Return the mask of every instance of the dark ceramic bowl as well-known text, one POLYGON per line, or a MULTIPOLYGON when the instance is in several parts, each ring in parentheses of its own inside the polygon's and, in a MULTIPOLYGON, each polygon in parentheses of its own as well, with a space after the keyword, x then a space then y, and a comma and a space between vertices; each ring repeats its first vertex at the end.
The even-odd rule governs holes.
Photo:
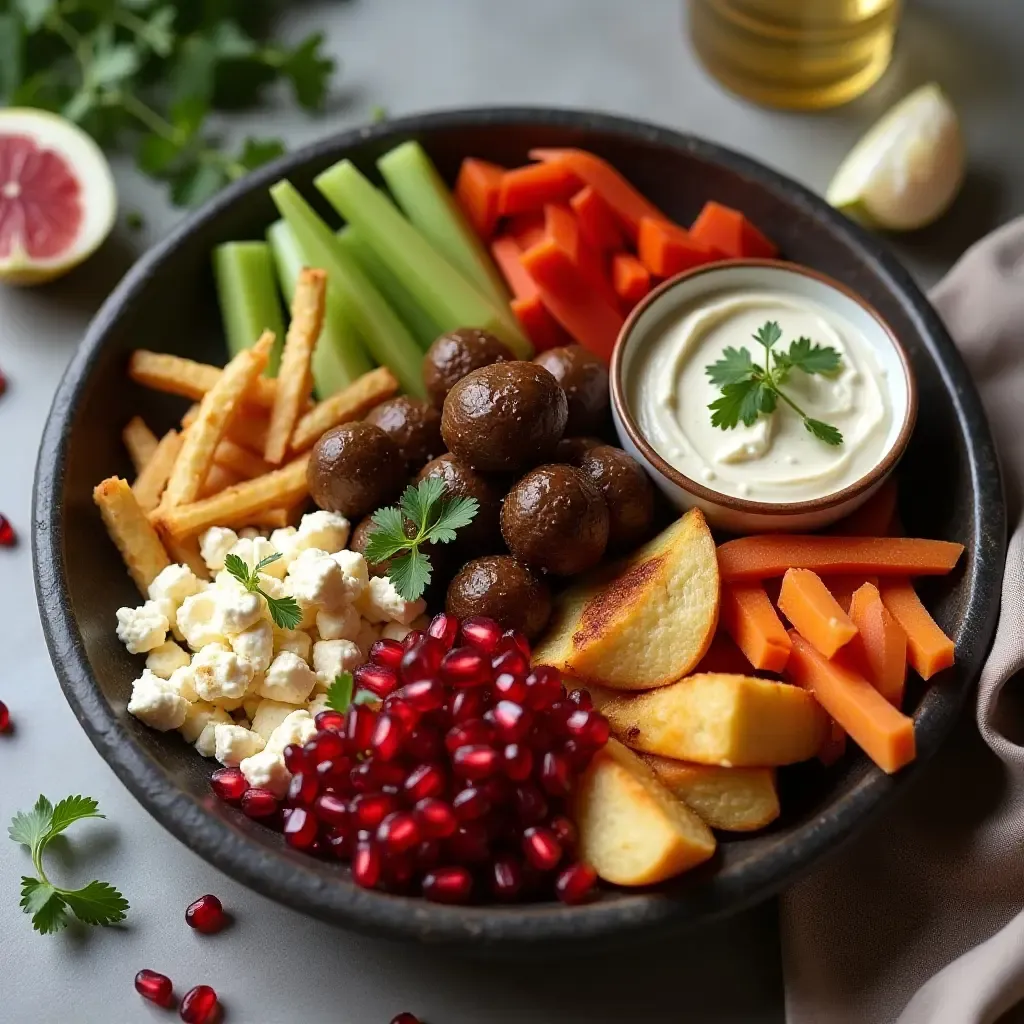
POLYGON ((748 159, 699 139, 623 119, 569 111, 507 109, 441 113, 398 120, 325 139, 247 177, 215 198, 139 261, 101 309, 59 387, 42 442, 36 485, 34 549, 38 600, 50 653, 68 700, 93 742, 128 788, 175 836, 228 874, 273 898, 322 919, 369 932, 484 951, 617 940, 695 925, 757 901, 781 888, 847 837, 921 769, 947 735, 976 676, 994 628, 1004 548, 1004 514, 997 461, 979 399, 956 350, 926 298, 886 249, 803 188, 748 159), (913 693, 919 751, 917 764, 889 778, 854 754, 827 772, 812 763, 782 773, 783 817, 769 829, 744 839, 723 836, 719 854, 703 867, 651 892, 606 891, 592 905, 455 908, 358 889, 340 867, 302 855, 210 794, 210 765, 178 738, 148 730, 124 711, 139 664, 114 637, 114 610, 139 599, 92 505, 91 491, 99 479, 131 470, 119 436, 124 423, 137 412, 161 430, 182 414, 182 403, 136 389, 124 375, 129 353, 138 345, 216 362, 225 358, 210 266, 211 249, 223 241, 260 237, 276 214, 266 187, 284 175, 311 197, 313 176, 347 156, 371 172, 377 155, 409 137, 421 140, 449 179, 465 154, 513 166, 534 146, 583 146, 605 156, 669 215, 687 224, 708 197, 738 207, 779 243, 786 256, 821 270, 863 295, 888 321, 911 355, 921 396, 919 422, 901 469, 903 518, 910 533, 961 541, 968 549, 957 572, 924 592, 940 624, 956 638, 958 666, 913 693))

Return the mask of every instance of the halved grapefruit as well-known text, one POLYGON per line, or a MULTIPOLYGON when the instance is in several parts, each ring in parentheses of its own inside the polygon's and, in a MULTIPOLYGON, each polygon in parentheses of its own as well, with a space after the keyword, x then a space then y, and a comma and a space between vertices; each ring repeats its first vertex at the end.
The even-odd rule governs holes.
POLYGON ((60 276, 90 256, 109 234, 115 220, 117 205, 115 186, 108 162, 95 142, 74 124, 52 113, 27 108, 0 109, 0 281, 22 285, 38 284, 60 276))

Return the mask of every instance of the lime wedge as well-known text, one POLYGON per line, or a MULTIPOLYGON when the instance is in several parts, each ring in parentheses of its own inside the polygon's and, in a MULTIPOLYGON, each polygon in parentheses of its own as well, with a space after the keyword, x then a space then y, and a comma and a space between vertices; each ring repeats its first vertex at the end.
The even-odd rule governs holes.
POLYGON ((965 169, 965 155, 958 115, 937 83, 930 83, 917 89, 894 106, 858 141, 837 170, 826 192, 828 202, 852 218, 868 226, 894 231, 910 231, 935 221, 950 205, 962 185, 965 169))

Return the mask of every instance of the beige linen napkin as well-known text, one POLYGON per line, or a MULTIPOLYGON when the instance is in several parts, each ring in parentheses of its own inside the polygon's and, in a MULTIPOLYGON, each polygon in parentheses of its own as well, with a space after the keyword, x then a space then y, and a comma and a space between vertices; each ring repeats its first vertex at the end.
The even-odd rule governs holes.
POLYGON ((1017 674, 1024 666, 1024 525, 1021 502, 1024 479, 1024 219, 1018 219, 973 246, 936 288, 932 297, 974 375, 992 425, 1005 478, 1010 538, 1002 590, 1001 615, 991 653, 981 675, 974 716, 965 715, 956 733, 916 784, 863 836, 782 897, 781 920, 788 1024, 989 1024, 1024 997, 1024 702, 1017 674))

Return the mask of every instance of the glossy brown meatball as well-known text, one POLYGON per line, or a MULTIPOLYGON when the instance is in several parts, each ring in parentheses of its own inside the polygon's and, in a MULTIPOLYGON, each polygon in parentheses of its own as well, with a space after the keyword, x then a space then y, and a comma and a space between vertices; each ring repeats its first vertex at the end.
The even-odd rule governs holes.
POLYGON ((501 522, 502 535, 512 554, 532 568, 564 576, 574 575, 592 567, 601 559, 607 545, 609 533, 609 515, 607 506, 597 487, 578 469, 563 464, 540 466, 520 479, 509 492, 502 507, 501 522))
POLYGON ((493 619, 506 629, 520 630, 532 641, 542 633, 550 617, 552 605, 550 591, 544 582, 540 580, 522 563, 506 555, 482 557, 466 564, 451 581, 447 592, 446 611, 461 620, 471 616, 485 616, 493 619))
POLYGON ((423 400, 403 395, 388 400, 375 407, 365 416, 365 422, 375 425, 389 435, 396 444, 402 457, 405 461, 408 475, 415 474, 421 467, 445 450, 440 431, 441 414, 430 404, 423 400))
POLYGON ((609 512, 609 531, 608 548, 617 552, 630 550, 649 538, 653 530, 655 507, 655 497, 653 485, 640 465, 623 450, 610 446, 593 447, 584 454, 579 464, 580 471, 590 478, 605 499, 609 512))
POLYGON ((477 514, 471 523, 458 531, 456 539, 450 546, 454 552, 465 558, 482 553, 490 553, 500 549, 502 544, 499 519, 502 499, 508 487, 505 479, 486 476, 477 472, 448 452, 424 466, 417 476, 417 481, 429 478, 439 478, 444 480, 448 494, 458 497, 474 497, 478 503, 477 514))
POLYGON ((549 370, 566 393, 568 405, 568 419, 566 430, 567 435, 579 435, 600 432, 607 422, 610 414, 608 369, 600 359, 588 350, 577 344, 549 349, 536 357, 535 362, 549 370))
POLYGON ((473 370, 499 362, 514 360, 514 355, 497 337, 487 331, 475 328, 461 328, 436 338, 423 359, 423 378, 429 397, 437 409, 441 409, 447 395, 456 382, 473 370))
MULTIPOLYGON (((354 527, 349 543, 350 549, 365 555, 369 531, 374 527, 370 516, 366 516, 354 527)), ((379 563, 366 562, 369 575, 374 576, 385 575, 389 569, 390 561, 386 560, 379 563)))
POLYGON ((599 438, 590 436, 566 436, 557 444, 553 458, 553 462, 564 463, 578 467, 584 455, 593 448, 605 445, 604 441, 599 438))
POLYGON ((317 505, 326 510, 340 512, 351 520, 356 520, 391 502, 398 496, 406 479, 405 464, 395 442, 380 428, 364 422, 353 422, 336 427, 323 434, 313 447, 307 470, 307 477, 310 493, 317 505))
POLYGON ((549 459, 564 433, 568 410, 565 394, 547 369, 530 362, 517 361, 496 364, 473 371, 454 386, 445 401, 442 416, 442 436, 450 451, 476 470, 486 472, 518 472, 549 459))

